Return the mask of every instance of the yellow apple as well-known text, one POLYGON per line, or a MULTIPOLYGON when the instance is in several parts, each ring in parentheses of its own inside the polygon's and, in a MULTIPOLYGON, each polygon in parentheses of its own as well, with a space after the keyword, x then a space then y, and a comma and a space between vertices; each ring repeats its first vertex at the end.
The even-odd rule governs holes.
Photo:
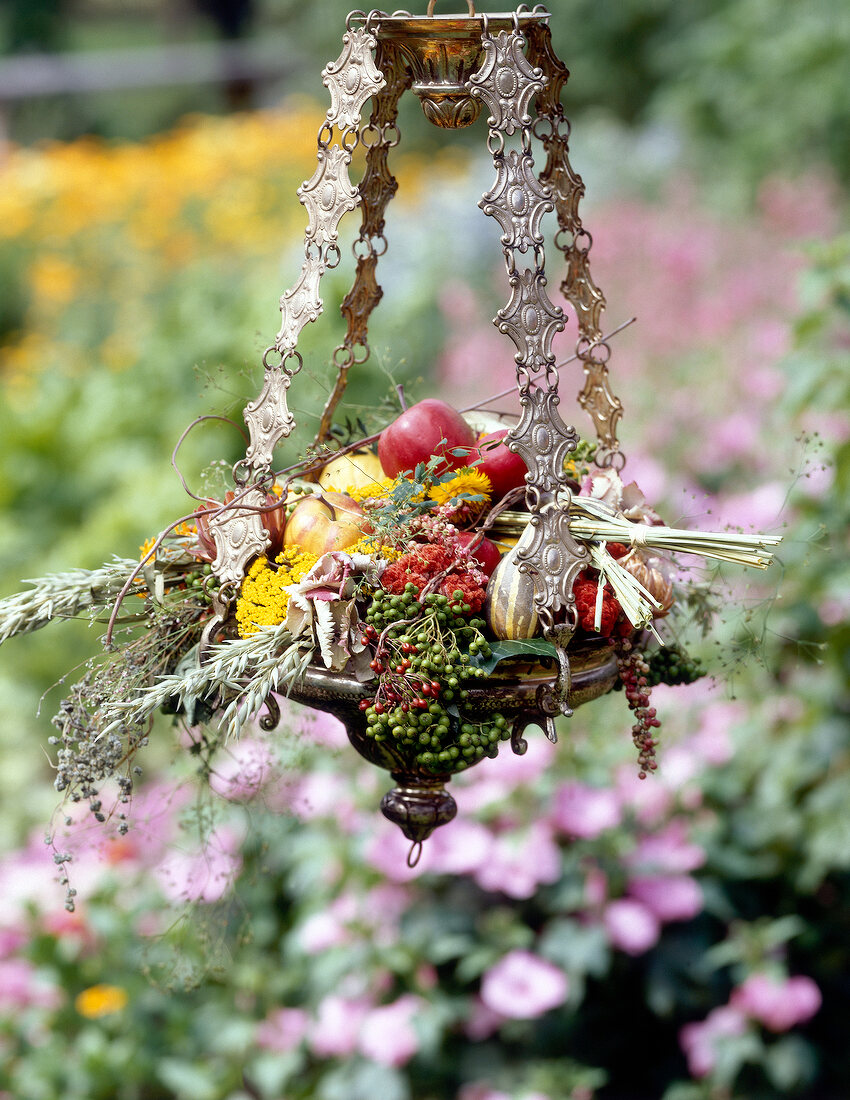
POLYGON ((356 501, 344 494, 333 492, 322 492, 306 497, 299 501, 287 519, 284 535, 284 546, 298 545, 307 552, 319 556, 332 550, 343 550, 352 545, 371 530, 363 509, 356 501))
POLYGON ((352 453, 334 459, 325 466, 319 476, 319 484, 326 490, 350 490, 360 489, 382 481, 385 476, 378 456, 370 451, 352 453))

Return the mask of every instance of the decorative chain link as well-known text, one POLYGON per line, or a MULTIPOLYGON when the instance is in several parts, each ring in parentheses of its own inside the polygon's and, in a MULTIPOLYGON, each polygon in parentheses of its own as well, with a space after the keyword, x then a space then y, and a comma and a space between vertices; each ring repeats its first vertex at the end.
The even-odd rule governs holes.
POLYGON ((560 289, 575 310, 579 336, 575 350, 584 367, 585 384, 578 396, 579 403, 588 414, 594 426, 599 444, 596 460, 600 465, 622 467, 625 461, 615 429, 622 412, 622 404, 610 389, 607 364, 611 350, 602 338, 601 317, 606 300, 590 274, 589 254, 593 238, 583 227, 578 211, 579 202, 585 191, 582 179, 571 167, 568 154, 570 127, 561 103, 561 91, 570 74, 552 49, 550 29, 544 21, 530 24, 528 34, 530 63, 540 68, 547 78, 546 86, 538 92, 535 103, 537 116, 532 129, 546 151, 547 159, 538 181, 550 187, 559 227, 554 243, 565 255, 567 272, 560 289))
POLYGON ((342 216, 360 204, 360 193, 350 182, 348 171, 353 151, 361 139, 360 116, 365 102, 385 87, 385 80, 372 55, 377 41, 368 29, 350 27, 343 37, 343 49, 338 59, 328 64, 322 74, 332 102, 318 135, 318 164, 314 175, 298 189, 299 198, 309 214, 305 240, 305 260, 296 283, 280 297, 282 323, 274 343, 264 354, 265 383, 258 398, 247 405, 243 415, 249 430, 249 442, 245 457, 234 468, 234 480, 240 488, 233 503, 209 521, 217 552, 212 571, 222 584, 235 585, 241 581, 247 562, 267 548, 270 539, 262 524, 262 511, 268 506, 266 487, 275 447, 296 425, 285 400, 293 376, 301 369, 302 360, 296 346, 302 328, 321 314, 323 306, 318 287, 324 272, 339 263, 338 231, 342 216), (339 139, 332 144, 335 132, 339 139))
POLYGON ((521 419, 508 435, 508 447, 522 457, 528 467, 526 500, 530 513, 530 541, 517 555, 520 568, 535 577, 534 604, 545 633, 558 648, 559 676, 554 688, 544 689, 538 703, 547 717, 547 733, 554 734, 551 715, 571 712, 568 703, 570 676, 566 647, 577 623, 572 584, 589 557, 586 548, 575 540, 569 526, 570 491, 564 462, 579 440, 574 428, 565 425, 558 412, 558 374, 552 349, 554 334, 566 327, 564 312, 549 299, 546 290, 544 239, 541 230, 542 217, 557 206, 549 180, 535 176, 531 137, 533 122, 528 110, 531 99, 544 96, 549 79, 541 67, 531 63, 524 53, 526 40, 516 19, 513 30, 490 35, 486 20, 482 40, 485 56, 479 71, 468 80, 469 95, 482 99, 490 112, 488 146, 493 156, 497 180, 478 205, 502 227, 502 242, 511 293, 509 304, 499 310, 493 323, 515 343, 521 419), (519 133, 520 148, 505 152, 505 137, 519 133), (559 611, 566 622, 554 622, 559 611))
POLYGON ((396 123, 400 97, 413 79, 403 64, 396 43, 379 39, 375 61, 385 79, 384 87, 373 97, 373 108, 368 124, 361 130, 360 139, 366 148, 366 167, 358 188, 362 211, 360 232, 352 247, 357 262, 354 284, 340 306, 347 323, 345 338, 332 355, 338 370, 335 386, 325 405, 315 440, 317 446, 328 439, 335 411, 347 383, 348 371, 352 365, 365 362, 370 354, 368 342, 368 323, 372 312, 382 298, 383 292, 376 279, 377 260, 386 250, 387 244, 384 232, 386 207, 397 191, 398 184, 388 167, 389 150, 399 144, 400 134, 396 123))

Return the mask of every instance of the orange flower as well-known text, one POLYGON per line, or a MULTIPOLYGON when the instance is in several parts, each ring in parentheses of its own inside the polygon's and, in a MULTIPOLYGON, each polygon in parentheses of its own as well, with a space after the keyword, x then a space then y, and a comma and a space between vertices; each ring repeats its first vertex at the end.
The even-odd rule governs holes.
POLYGON ((75 1007, 78 1013, 89 1019, 95 1019, 119 1012, 125 1008, 128 1001, 128 996, 125 990, 119 987, 107 984, 98 984, 82 991, 75 999, 75 1007))

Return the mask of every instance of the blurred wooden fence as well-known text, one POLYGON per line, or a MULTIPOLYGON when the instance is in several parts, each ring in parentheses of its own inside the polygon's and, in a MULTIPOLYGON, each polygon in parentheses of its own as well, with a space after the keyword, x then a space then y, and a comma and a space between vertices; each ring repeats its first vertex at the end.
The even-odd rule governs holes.
POLYGON ((7 112, 13 103, 40 97, 111 92, 120 89, 161 87, 194 84, 217 84, 229 89, 261 87, 291 77, 297 68, 296 54, 288 37, 276 36, 239 41, 182 43, 171 45, 52 54, 17 55, 0 59, 0 141, 5 136, 7 112))

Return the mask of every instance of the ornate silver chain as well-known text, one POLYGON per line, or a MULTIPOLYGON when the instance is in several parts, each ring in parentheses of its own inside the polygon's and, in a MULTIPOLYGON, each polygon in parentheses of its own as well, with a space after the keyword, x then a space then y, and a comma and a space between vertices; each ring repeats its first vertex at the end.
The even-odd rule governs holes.
MULTIPOLYGON (((564 423, 558 412, 558 378, 552 346, 553 336, 567 324, 562 308, 552 303, 546 291, 544 239, 541 230, 542 216, 555 208, 552 187, 535 175, 531 141, 533 121, 528 109, 532 99, 544 90, 548 81, 540 67, 531 65, 524 52, 526 41, 518 26, 491 37, 485 18, 483 42, 486 57, 479 71, 468 80, 470 95, 481 98, 490 112, 488 146, 493 156, 497 180, 478 205, 503 228, 502 242, 511 292, 510 302, 498 312, 493 323, 515 343, 521 420, 508 434, 508 447, 522 457, 528 468, 526 497, 533 537, 517 554, 519 567, 535 577, 535 607, 546 636, 557 645, 561 673, 554 689, 545 692, 539 703, 546 714, 569 713, 568 698, 570 682, 566 646, 575 629, 574 578, 587 562, 587 550, 571 536, 569 524, 570 487, 564 461, 579 441, 576 431, 564 423), (505 137, 518 133, 521 147, 505 153, 505 137), (555 624, 555 616, 563 610, 565 622, 555 624)), ((547 733, 554 737, 554 723, 547 721, 547 733)))
POLYGON ((274 449, 293 429, 296 423, 287 406, 287 392, 293 378, 303 366, 296 344, 306 323, 316 320, 324 309, 318 288, 324 272, 339 263, 338 231, 342 217, 361 203, 360 193, 351 183, 348 171, 353 151, 361 139, 360 116, 364 104, 383 88, 386 82, 372 55, 377 41, 367 28, 349 28, 343 37, 343 53, 323 70, 323 82, 330 92, 331 104, 318 135, 318 164, 313 176, 298 189, 299 198, 309 214, 305 240, 305 260, 296 283, 280 297, 282 323, 274 343, 264 354, 265 380, 259 398, 247 404, 244 414, 250 437, 245 457, 234 469, 234 478, 239 490, 235 503, 209 520, 217 551, 213 571, 224 588, 223 602, 242 579, 247 563, 270 544, 262 523, 274 449))

